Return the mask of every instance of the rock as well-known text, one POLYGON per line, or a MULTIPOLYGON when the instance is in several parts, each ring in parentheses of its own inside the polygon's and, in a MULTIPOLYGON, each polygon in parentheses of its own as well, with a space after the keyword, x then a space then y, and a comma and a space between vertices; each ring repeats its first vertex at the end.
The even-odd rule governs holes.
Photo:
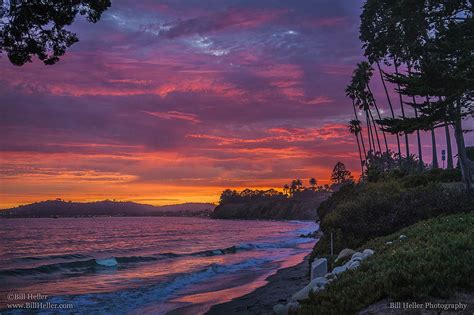
POLYGON ((361 258, 362 260, 366 258, 365 256, 364 258, 364 254, 359 252, 357 252, 353 254, 351 260, 355 260, 357 258, 361 258))
POLYGON ((384 244, 388 245, 392 245, 394 243, 391 241, 389 241, 384 244))
POLYGON ((297 301, 305 299, 308 297, 310 290, 311 289, 309 285, 300 290, 291 296, 291 301, 297 301))
POLYGON ((348 269, 348 265, 347 263, 341 266, 335 267, 332 271, 333 274, 336 275, 337 275, 344 272, 348 269))
POLYGON ((329 280, 336 278, 336 276, 332 273, 327 273, 324 277, 329 280))
POLYGON ((289 312, 296 313, 300 308, 301 307, 299 303, 297 302, 291 302, 287 304, 288 308, 288 310, 289 312))
POLYGON ((316 260, 311 264, 311 280, 318 277, 323 277, 327 272, 327 259, 325 258, 321 258, 316 260))
POLYGON ((299 291, 292 295, 291 300, 292 301, 296 301, 303 300, 307 298, 308 298, 310 291, 317 292, 321 290, 320 287, 316 286, 312 287, 311 286, 309 283, 307 286, 303 288, 299 291))
POLYGON ((346 249, 341 250, 337 257, 335 261, 337 262, 338 260, 343 259, 347 257, 351 256, 356 252, 353 250, 348 248, 344 248, 346 249))
POLYGON ((363 251, 363 255, 364 259, 370 257, 370 256, 374 255, 375 251, 371 249, 366 249, 363 251))
POLYGON ((349 269, 353 270, 358 268, 359 266, 360 268, 361 263, 358 261, 352 261, 349 266, 348 269, 349 269))
POLYGON ((309 283, 309 286, 312 288, 317 287, 321 287, 327 284, 328 282, 328 280, 324 277, 318 277, 314 279, 309 283))
POLYGON ((288 305, 287 305, 278 304, 273 307, 273 311, 275 315, 287 315, 289 313, 289 309, 288 305))
POLYGON ((399 238, 401 241, 406 240, 409 238, 407 236, 402 234, 402 236, 401 234, 399 238))

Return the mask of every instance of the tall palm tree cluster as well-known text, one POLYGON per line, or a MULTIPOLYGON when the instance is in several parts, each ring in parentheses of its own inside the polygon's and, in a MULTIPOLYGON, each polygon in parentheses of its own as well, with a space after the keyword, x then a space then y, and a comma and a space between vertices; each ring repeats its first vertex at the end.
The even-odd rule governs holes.
POLYGON ((392 154, 386 137, 392 134, 396 139, 398 160, 417 158, 419 171, 425 169, 420 132, 431 132, 432 159, 431 168, 438 168, 435 128, 444 128, 447 147, 447 168, 453 168, 450 128, 454 130, 455 141, 457 146, 459 164, 467 189, 471 189, 473 181, 472 162, 467 157, 462 120, 474 116, 474 41, 473 0, 366 0, 361 17, 360 36, 367 60, 358 63, 350 82, 345 91, 352 102, 354 117, 349 123, 349 131, 356 136, 363 175, 367 164, 367 157, 376 154, 392 154), (385 100, 378 103, 371 89, 371 81, 374 75, 374 68, 376 68, 385 92, 385 100), (410 153, 409 139, 408 134, 416 134, 418 152, 417 156, 410 153), (384 101, 390 110, 388 117, 383 117, 379 105, 384 101), (396 94, 400 109, 396 110, 392 98, 396 94), (405 149, 402 154, 401 141, 403 141, 405 149), (359 118, 359 111, 362 117, 363 123, 359 118), (393 87, 393 93, 389 90, 393 87))

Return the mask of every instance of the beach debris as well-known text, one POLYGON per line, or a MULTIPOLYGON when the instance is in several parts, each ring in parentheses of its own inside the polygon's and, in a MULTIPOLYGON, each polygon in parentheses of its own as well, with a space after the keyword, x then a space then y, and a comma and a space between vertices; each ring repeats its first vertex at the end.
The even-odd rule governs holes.
POLYGON ((348 248, 344 248, 346 249, 341 250, 336 259, 335 258, 335 262, 336 262, 347 257, 351 256, 356 252, 353 250, 348 248))
POLYGON ((321 258, 316 260, 311 264, 311 280, 318 277, 322 277, 328 272, 327 267, 327 259, 325 258, 321 258))
POLYGON ((407 236, 402 234, 401 236, 400 234, 399 240, 404 241, 402 240, 406 240, 409 238, 407 236))

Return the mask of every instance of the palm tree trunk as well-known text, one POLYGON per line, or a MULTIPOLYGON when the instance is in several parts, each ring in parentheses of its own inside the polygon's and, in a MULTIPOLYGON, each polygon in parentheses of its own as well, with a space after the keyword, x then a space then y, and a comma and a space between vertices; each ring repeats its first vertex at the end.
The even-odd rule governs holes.
POLYGON ((366 112, 366 122, 368 133, 369 146, 369 150, 373 152, 375 151, 375 144, 371 128, 371 125, 369 115, 367 111, 366 112), (373 142, 373 147, 372 145, 373 142))
POLYGON ((359 140, 359 132, 356 132, 355 134, 357 142, 358 149, 360 158, 361 168, 361 177, 364 173, 364 164, 362 155, 361 148, 359 140))
MULTIPOLYGON (((376 124, 374 118, 370 109, 368 111, 370 115, 370 117, 372 121, 373 126, 375 135, 376 137, 379 150, 379 152, 382 152, 381 147, 380 141, 376 124)), ((375 148, 375 142, 374 144, 374 150, 375 148)))
POLYGON ((364 154, 365 159, 364 161, 364 165, 365 163, 365 162, 367 159, 367 153, 364 141, 363 134, 364 133, 360 132, 360 136, 362 147, 364 154))
POLYGON ((445 126, 446 139, 447 149, 447 169, 453 169, 453 161, 452 148, 450 135, 449 126, 447 123, 445 126))
POLYGON ((462 128, 461 117, 461 110, 459 102, 458 102, 456 110, 457 111, 456 116, 457 116, 454 123, 454 131, 458 152, 458 157, 461 168, 462 175, 468 192, 472 192, 472 181, 470 165, 465 146, 464 137, 462 128))
MULTIPOLYGON (((370 94, 372 98, 374 105, 375 108, 379 119, 380 120, 382 119, 381 116, 379 109, 374 96, 368 84, 367 83, 367 87, 370 94)), ((382 132, 384 140, 386 151, 388 154, 388 144, 385 132, 383 129, 382 132)))
MULTIPOLYGON (((378 69, 381 79, 384 89, 387 99, 391 113, 393 119, 395 119, 395 116, 392 103, 391 100, 390 95, 389 95, 385 80, 383 76, 383 73, 381 69, 379 61, 377 60, 376 64, 377 64, 378 69)), ((398 150, 399 157, 401 157, 401 152, 400 141, 398 133, 396 133, 397 146, 398 150)))
MULTIPOLYGON (((405 118, 406 118, 404 109, 404 105, 402 95, 400 91, 400 86, 398 83, 397 85, 399 92, 398 91, 399 96, 399 99, 402 112, 402 117, 405 118)), ((406 153, 407 159, 410 155, 410 151, 409 146, 408 135, 405 131, 404 135, 405 137, 406 151, 406 153)), ((395 71, 397 75, 399 74, 398 67, 396 59, 394 63, 395 65, 395 71)))
MULTIPOLYGON (((363 161, 367 160, 367 152, 365 146, 362 130, 360 133, 360 137, 363 149, 365 160, 363 161)), ((358 118, 356 108, 355 102, 356 101, 352 100, 353 107, 355 118, 356 120, 360 122, 360 120, 358 118)), ((362 129, 362 126, 361 127, 362 129)))

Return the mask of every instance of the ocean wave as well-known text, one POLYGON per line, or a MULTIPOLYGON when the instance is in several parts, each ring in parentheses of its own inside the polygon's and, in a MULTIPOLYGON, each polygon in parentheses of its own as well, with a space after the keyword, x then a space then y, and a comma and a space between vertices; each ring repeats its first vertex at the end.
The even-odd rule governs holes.
POLYGON ((312 242, 314 240, 307 238, 297 238, 293 239, 272 242, 250 243, 244 243, 220 249, 213 249, 189 253, 162 253, 145 256, 114 256, 102 258, 95 258, 80 254, 73 254, 49 256, 36 257, 25 257, 24 259, 43 261, 47 257, 51 260, 57 259, 74 260, 69 262, 51 263, 33 267, 12 269, 0 270, 0 276, 25 276, 47 274, 59 272, 85 273, 99 271, 103 268, 141 263, 153 262, 165 259, 170 259, 182 257, 205 257, 232 254, 243 251, 260 250, 268 250, 282 248, 289 248, 297 246, 304 243, 312 242))
POLYGON ((81 295, 58 296, 51 298, 50 302, 55 303, 72 303, 84 314, 100 312, 106 304, 109 311, 113 313, 126 313, 131 310, 137 309, 139 306, 151 303, 163 302, 173 294, 180 290, 213 278, 213 277, 258 267, 273 260, 267 258, 254 258, 231 264, 213 264, 201 269, 187 273, 177 274, 165 282, 144 287, 104 293, 92 293, 81 295))
POLYGON ((19 260, 34 261, 48 260, 61 259, 67 260, 74 259, 83 259, 88 258, 88 256, 80 254, 59 254, 61 255, 57 255, 37 256, 33 256, 23 257, 19 258, 19 260))

